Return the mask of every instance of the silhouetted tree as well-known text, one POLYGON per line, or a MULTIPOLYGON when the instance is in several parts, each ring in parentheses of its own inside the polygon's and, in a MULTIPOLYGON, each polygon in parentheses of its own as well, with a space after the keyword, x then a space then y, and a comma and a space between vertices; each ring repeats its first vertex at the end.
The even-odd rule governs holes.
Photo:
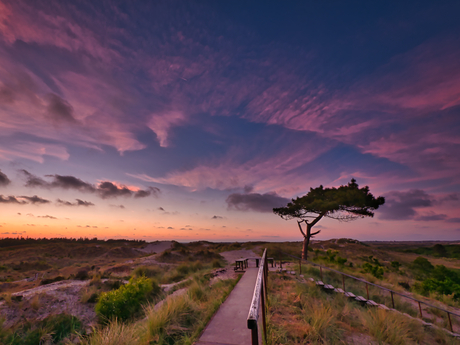
POLYGON ((307 260, 307 252, 309 243, 311 237, 317 235, 321 230, 311 233, 312 228, 324 217, 335 219, 342 221, 351 221, 358 218, 373 217, 373 211, 386 202, 383 197, 375 198, 369 191, 368 185, 360 189, 354 178, 349 184, 338 187, 325 188, 321 185, 315 189, 311 188, 309 192, 305 195, 292 200, 287 206, 273 209, 274 213, 287 220, 296 218, 300 231, 304 237, 302 251, 302 258, 307 260), (305 232, 302 228, 302 222, 306 225, 305 232))

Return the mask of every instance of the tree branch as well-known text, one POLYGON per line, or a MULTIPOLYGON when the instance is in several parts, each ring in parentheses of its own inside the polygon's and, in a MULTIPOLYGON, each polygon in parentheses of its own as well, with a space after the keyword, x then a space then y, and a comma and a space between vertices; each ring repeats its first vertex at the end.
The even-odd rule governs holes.
POLYGON ((316 235, 322 231, 320 230, 316 231, 318 232, 313 233, 310 235, 311 237, 315 235, 316 235))
POLYGON ((301 223, 304 221, 297 221, 300 231, 304 237, 306 236, 304 232, 301 227, 301 223))
POLYGON ((319 214, 310 224, 311 228, 312 227, 328 212, 323 212, 319 214))

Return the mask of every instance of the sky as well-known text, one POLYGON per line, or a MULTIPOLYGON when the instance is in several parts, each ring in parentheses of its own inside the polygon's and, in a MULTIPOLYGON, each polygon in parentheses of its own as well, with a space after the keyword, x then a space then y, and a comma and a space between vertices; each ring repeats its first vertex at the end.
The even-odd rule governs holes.
POLYGON ((316 239, 348 237, 363 240, 459 240, 460 234, 460 3, 456 1, 389 1, 385 2, 349 1, 83 1, 0 0, 0 237, 85 237, 191 241, 293 241, 302 239, 295 220, 284 221, 271 211, 318 186, 337 187, 355 178, 360 186, 368 186, 375 196, 384 196, 387 202, 376 211, 374 217, 345 223, 323 218, 314 229, 322 230, 316 239))

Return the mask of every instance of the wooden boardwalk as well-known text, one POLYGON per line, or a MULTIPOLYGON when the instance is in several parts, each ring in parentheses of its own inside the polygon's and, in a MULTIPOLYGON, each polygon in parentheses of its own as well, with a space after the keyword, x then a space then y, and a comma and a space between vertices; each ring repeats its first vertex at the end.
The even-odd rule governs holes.
POLYGON ((247 268, 243 276, 214 316, 208 324, 196 345, 251 345, 251 332, 247 326, 247 318, 253 295, 258 268, 247 268))

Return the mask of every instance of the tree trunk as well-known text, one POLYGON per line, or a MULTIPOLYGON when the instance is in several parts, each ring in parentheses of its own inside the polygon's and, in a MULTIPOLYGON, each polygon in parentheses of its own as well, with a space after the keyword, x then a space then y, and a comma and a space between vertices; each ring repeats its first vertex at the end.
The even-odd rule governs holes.
POLYGON ((307 260, 308 254, 308 247, 310 239, 310 237, 309 236, 305 236, 303 241, 302 252, 302 259, 307 260))

